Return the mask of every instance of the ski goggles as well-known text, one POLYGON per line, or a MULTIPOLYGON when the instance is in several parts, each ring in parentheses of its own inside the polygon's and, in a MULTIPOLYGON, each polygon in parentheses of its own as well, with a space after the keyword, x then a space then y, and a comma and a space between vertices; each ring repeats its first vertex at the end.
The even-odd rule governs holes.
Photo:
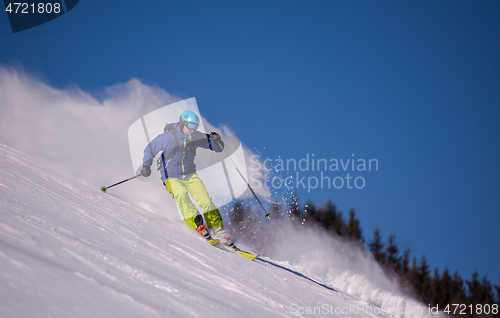
POLYGON ((187 121, 186 126, 189 130, 197 130, 199 126, 199 125, 189 122, 188 123, 187 121))

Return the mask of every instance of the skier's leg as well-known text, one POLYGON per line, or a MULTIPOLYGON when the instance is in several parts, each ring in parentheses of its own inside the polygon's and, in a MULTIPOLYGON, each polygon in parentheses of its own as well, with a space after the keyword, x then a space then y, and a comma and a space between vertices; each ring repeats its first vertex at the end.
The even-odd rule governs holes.
MULTIPOLYGON (((184 218, 184 219, 188 226, 194 229, 197 229, 199 225, 196 221, 199 223, 200 218, 196 219, 198 212, 196 208, 190 199, 188 192, 184 186, 182 180, 174 178, 168 178, 165 183, 167 189, 174 197, 184 218)), ((200 223, 203 224, 203 222, 200 223)))
POLYGON ((223 226, 223 222, 220 214, 217 208, 203 183, 195 173, 194 175, 189 178, 185 181, 185 185, 191 195, 196 201, 202 210, 203 210, 205 219, 208 227, 214 229, 216 234, 220 235, 223 239, 225 244, 230 247, 236 250, 239 250, 233 243, 229 237, 223 226))
POLYGON ((196 174, 194 174, 186 180, 184 180, 186 188, 202 210, 208 227, 214 229, 217 233, 223 229, 223 224, 222 219, 216 205, 213 203, 212 198, 208 193, 207 189, 203 183, 196 174))

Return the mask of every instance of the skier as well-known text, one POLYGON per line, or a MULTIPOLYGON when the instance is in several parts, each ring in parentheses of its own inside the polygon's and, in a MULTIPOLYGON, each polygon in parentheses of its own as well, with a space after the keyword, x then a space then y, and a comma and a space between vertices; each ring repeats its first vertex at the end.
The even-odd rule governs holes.
POLYGON ((196 148, 200 147, 217 152, 223 151, 224 144, 219 134, 215 132, 205 134, 197 131, 200 122, 198 115, 191 111, 184 111, 180 116, 179 122, 166 125, 164 133, 159 135, 148 144, 144 150, 143 165, 141 175, 148 178, 151 173, 150 167, 156 155, 161 151, 161 165, 160 169, 162 180, 168 191, 173 195, 188 226, 194 229, 203 236, 213 245, 217 244, 220 240, 214 240, 208 231, 207 227, 212 229, 225 240, 225 244, 230 247, 234 246, 223 226, 223 222, 217 207, 212 201, 212 197, 208 193, 205 186, 197 175, 195 162, 196 148), (195 199, 198 205, 202 209, 207 226, 205 227, 202 217, 190 199, 189 194, 195 199))

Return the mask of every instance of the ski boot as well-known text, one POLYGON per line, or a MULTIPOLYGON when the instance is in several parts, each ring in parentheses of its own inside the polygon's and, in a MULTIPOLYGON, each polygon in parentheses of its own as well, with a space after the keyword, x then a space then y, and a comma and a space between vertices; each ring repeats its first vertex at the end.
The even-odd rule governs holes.
POLYGON ((221 230, 216 233, 221 236, 223 240, 224 243, 223 244, 231 248, 236 251, 239 251, 239 247, 238 249, 233 243, 229 237, 229 236, 225 230, 221 230))
POLYGON ((200 234, 213 246, 219 243, 221 241, 217 239, 213 239, 210 235, 204 224, 200 224, 196 230, 199 234, 200 234))

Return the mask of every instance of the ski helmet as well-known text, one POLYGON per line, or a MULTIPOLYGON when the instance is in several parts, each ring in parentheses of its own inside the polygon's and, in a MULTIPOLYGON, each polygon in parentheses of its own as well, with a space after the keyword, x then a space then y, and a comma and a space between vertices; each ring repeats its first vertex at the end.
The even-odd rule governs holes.
POLYGON ((192 127, 187 127, 190 129, 197 129, 200 123, 199 118, 200 117, 193 112, 191 111, 185 111, 181 114, 180 119, 181 123, 182 123, 185 125, 189 123, 194 124, 192 125, 188 125, 192 127))

